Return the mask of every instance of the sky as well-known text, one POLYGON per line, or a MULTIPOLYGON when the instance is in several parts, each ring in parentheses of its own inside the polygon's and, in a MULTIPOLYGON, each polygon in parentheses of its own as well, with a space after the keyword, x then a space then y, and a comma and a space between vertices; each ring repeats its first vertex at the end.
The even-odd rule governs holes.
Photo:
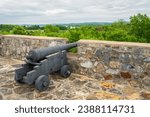
POLYGON ((90 22, 113 22, 122 19, 126 21, 129 21, 130 16, 136 15, 138 13, 146 14, 150 17, 150 0, 0 0, 0 24, 48 24, 65 23, 69 23, 90 22))

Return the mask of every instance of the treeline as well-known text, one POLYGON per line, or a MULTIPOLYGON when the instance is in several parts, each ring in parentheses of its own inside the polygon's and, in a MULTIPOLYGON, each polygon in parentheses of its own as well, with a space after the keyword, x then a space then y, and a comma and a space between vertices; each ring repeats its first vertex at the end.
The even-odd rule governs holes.
POLYGON ((80 39, 87 39, 106 40, 118 41, 137 42, 145 42, 150 43, 150 17, 149 17, 145 14, 138 14, 134 16, 132 16, 130 17, 130 21, 128 22, 126 22, 122 20, 120 20, 111 24, 105 25, 98 25, 76 26, 72 26, 68 27, 63 25, 47 25, 43 26, 35 25, 24 26, 14 25, 7 25, 1 24, 0 27, 0 34, 16 34, 23 35, 42 36, 61 37, 63 37, 68 38, 70 42, 78 41, 80 39))

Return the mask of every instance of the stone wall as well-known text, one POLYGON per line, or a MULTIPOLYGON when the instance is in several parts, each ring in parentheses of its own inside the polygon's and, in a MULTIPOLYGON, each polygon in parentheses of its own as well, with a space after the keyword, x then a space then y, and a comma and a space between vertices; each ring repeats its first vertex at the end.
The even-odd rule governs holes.
POLYGON ((69 62, 72 67, 74 73, 67 79, 63 79, 58 75, 54 74, 49 76, 54 80, 54 85, 49 87, 47 91, 43 92, 37 91, 34 86, 23 85, 17 84, 14 80, 14 71, 17 67, 17 65, 22 63, 22 61, 14 60, 9 58, 24 59, 24 56, 28 53, 30 49, 59 44, 67 43, 67 39, 58 38, 40 37, 18 36, 11 36, 0 36, 0 55, 5 57, 0 57, 0 99, 150 99, 150 44, 138 43, 118 42, 86 40, 79 40, 78 53, 76 54, 66 54, 70 56, 68 56, 69 62))
POLYGON ((78 66, 74 65, 77 69, 76 72, 87 76, 95 78, 101 80, 110 80, 114 79, 122 81, 121 80, 121 79, 125 80, 125 79, 136 85, 142 85, 150 87, 150 44, 139 43, 119 42, 102 41, 98 41, 88 40, 90 41, 84 40, 80 40, 82 41, 79 41, 80 46, 78 48, 78 58, 76 63, 78 63, 78 66))
POLYGON ((0 56, 2 53, 2 36, 0 34, 0 56))
POLYGON ((67 41, 67 39, 54 37, 42 37, 28 36, 12 35, 6 35, 4 36, 0 36, 0 55, 5 57, 9 57, 23 60, 24 58, 31 49, 39 48, 42 47, 53 46, 61 44, 65 44, 67 41))

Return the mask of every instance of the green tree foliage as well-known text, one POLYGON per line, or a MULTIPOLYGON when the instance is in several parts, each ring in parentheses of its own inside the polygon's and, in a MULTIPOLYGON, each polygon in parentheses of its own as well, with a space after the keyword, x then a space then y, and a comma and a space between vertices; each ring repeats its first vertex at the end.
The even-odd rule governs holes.
POLYGON ((137 14, 137 15, 131 17, 129 22, 125 22, 124 20, 120 20, 113 23, 112 24, 94 25, 71 24, 67 25, 63 24, 64 25, 55 25, 57 26, 51 25, 49 24, 42 27, 38 25, 19 26, 15 25, 9 25, 1 24, 0 27, 0 34, 19 34, 24 35, 43 36, 62 37, 68 38, 70 42, 74 42, 79 40, 80 39, 87 39, 108 40, 117 41, 136 42, 146 42, 150 43, 150 17, 146 16, 148 15, 141 14, 137 14))
POLYGON ((38 30, 43 29, 38 25, 30 25, 32 26, 27 26, 26 29, 29 30, 38 30))
POLYGON ((16 25, 3 24, 0 24, 0 34, 10 34, 12 30, 16 25))
POLYGON ((146 39, 147 42, 150 42, 150 19, 146 14, 142 15, 143 14, 138 14, 136 15, 131 17, 130 20, 131 34, 134 34, 137 38, 141 38, 142 40, 142 38, 146 39))
POLYGON ((26 29, 22 26, 17 26, 13 28, 13 31, 12 29, 13 34, 26 35, 27 33, 26 34, 26 29))
POLYGON ((46 36, 48 36, 57 37, 60 29, 57 27, 49 24, 45 26, 44 27, 44 32, 46 36))
POLYGON ((61 30, 67 30, 67 27, 62 25, 56 25, 56 27, 57 27, 61 30))
POLYGON ((48 24, 49 25, 44 26, 44 32, 47 33, 54 32, 58 32, 59 30, 59 28, 55 26, 48 24))
POLYGON ((12 25, 4 24, 0 24, 0 30, 3 31, 7 31, 8 32, 13 29, 16 25, 12 25))
POLYGON ((79 40, 80 38, 80 32, 79 34, 78 30, 71 29, 69 30, 68 30, 65 36, 69 39, 69 42, 75 42, 79 40))

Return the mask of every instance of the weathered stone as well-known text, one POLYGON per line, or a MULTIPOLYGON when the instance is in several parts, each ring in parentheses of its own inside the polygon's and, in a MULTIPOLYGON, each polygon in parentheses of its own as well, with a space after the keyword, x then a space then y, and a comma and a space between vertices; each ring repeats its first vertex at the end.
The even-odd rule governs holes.
POLYGON ((1 88, 0 90, 3 95, 8 95, 12 94, 12 90, 7 88, 1 88))
POLYGON ((122 91, 118 88, 111 88, 110 87, 109 92, 114 93, 120 95, 122 95, 122 91))
POLYGON ((111 74, 115 75, 119 74, 119 70, 117 69, 113 70, 115 69, 110 69, 106 70, 107 75, 108 74, 111 74))
POLYGON ((143 92, 142 91, 141 96, 145 98, 143 99, 150 100, 150 92, 143 92))
POLYGON ((107 89, 116 87, 115 86, 115 84, 111 82, 107 82, 103 81, 104 82, 100 82, 100 85, 101 87, 107 89))
POLYGON ((101 92, 96 92, 93 94, 91 94, 99 99, 103 99, 114 100, 119 100, 123 98, 119 95, 108 92, 100 91, 101 92))
POLYGON ((0 94, 0 100, 4 99, 3 98, 2 94, 0 94))
POLYGON ((130 95, 127 95, 125 98, 125 99, 130 100, 137 100, 141 99, 140 94, 138 93, 134 93, 130 95))
POLYGON ((130 55, 128 54, 123 54, 119 55, 119 58, 122 63, 130 63, 131 59, 130 55))
POLYGON ((138 48, 133 48, 133 54, 136 55, 141 55, 143 52, 144 51, 143 48, 136 47, 138 48))
POLYGON ((86 84, 84 85, 86 86, 93 89, 98 89, 96 90, 100 89, 100 87, 98 83, 93 82, 89 82, 86 84))
POLYGON ((14 89, 14 92, 17 94, 24 94, 30 92, 32 92, 34 89, 30 87, 18 87, 14 89))
POLYGON ((85 56, 88 58, 92 58, 93 54, 92 50, 87 49, 86 52, 85 56))
POLYGON ((150 57, 146 58, 142 61, 149 63, 150 61, 150 57))
POLYGON ((98 100, 98 98, 97 97, 93 95, 90 95, 86 97, 86 100, 98 100))
POLYGON ((139 66, 136 66, 135 69, 137 73, 142 73, 143 72, 143 68, 139 66))
POLYGON ((133 70, 131 71, 135 70, 135 67, 133 65, 129 64, 123 64, 122 66, 122 70, 128 70, 126 71, 133 70))
POLYGON ((112 75, 108 74, 109 75, 104 75, 104 79, 107 80, 112 80, 112 75))
POLYGON ((104 65, 102 63, 98 63, 95 69, 95 72, 100 73, 104 72, 105 70, 104 65))
POLYGON ((150 88, 150 76, 146 76, 146 77, 142 79, 143 83, 145 86, 149 86, 150 88))
POLYGON ((109 53, 104 53, 104 55, 102 57, 103 61, 105 64, 109 64, 111 58, 109 53))
POLYGON ((81 86, 88 82, 88 80, 76 79, 73 81, 74 85, 79 86, 81 86))
POLYGON ((5 73, 12 72, 16 69, 10 65, 3 65, 3 68, 0 69, 0 73, 2 74, 5 73))
POLYGON ((148 63, 147 65, 146 63, 145 72, 148 73, 150 76, 150 63, 148 63))
POLYGON ((34 97, 33 93, 27 93, 26 98, 29 100, 34 99, 34 97))
POLYGON ((120 62, 118 61, 110 61, 110 63, 109 64, 112 69, 115 69, 120 68, 120 62))
POLYGON ((103 76, 99 73, 95 73, 93 76, 94 78, 98 80, 102 80, 103 78, 103 76))
POLYGON ((142 83, 137 80, 132 80, 130 81, 129 81, 131 86, 134 87, 140 88, 142 84, 140 84, 142 83))
POLYGON ((120 72, 121 77, 125 78, 126 79, 130 79, 132 77, 130 73, 126 71, 127 72, 122 72, 124 71, 120 72))
POLYGON ((99 58, 103 57, 102 56, 102 50, 101 49, 97 49, 94 55, 99 58))
POLYGON ((81 65, 83 67, 88 68, 92 68, 93 67, 93 63, 90 61, 84 61, 86 62, 82 62, 81 65))
POLYGON ((95 68, 97 66, 99 62, 96 61, 94 64, 95 68))
POLYGON ((134 55, 133 58, 134 63, 138 64, 143 65, 144 60, 144 56, 142 55, 134 55))
MULTIPOLYGON (((37 98, 42 98, 47 96, 49 94, 46 92, 37 92, 35 96, 37 98)), ((34 94, 28 93, 27 96, 27 98, 31 98, 33 95, 34 94)))
MULTIPOLYGON (((119 47, 116 49, 116 46, 115 49, 112 50, 110 54, 111 54, 111 60, 118 60, 119 58, 119 53, 120 55, 119 51, 120 50, 116 50, 119 49, 119 47)), ((112 48, 113 48, 113 47, 112 46, 112 48)))
POLYGON ((125 86, 122 90, 122 91, 124 94, 125 95, 130 95, 136 93, 137 93, 137 89, 136 91, 133 87, 129 86, 125 86))
POLYGON ((14 87, 13 84, 5 84, 7 85, 3 85, 0 87, 12 88, 14 87))

